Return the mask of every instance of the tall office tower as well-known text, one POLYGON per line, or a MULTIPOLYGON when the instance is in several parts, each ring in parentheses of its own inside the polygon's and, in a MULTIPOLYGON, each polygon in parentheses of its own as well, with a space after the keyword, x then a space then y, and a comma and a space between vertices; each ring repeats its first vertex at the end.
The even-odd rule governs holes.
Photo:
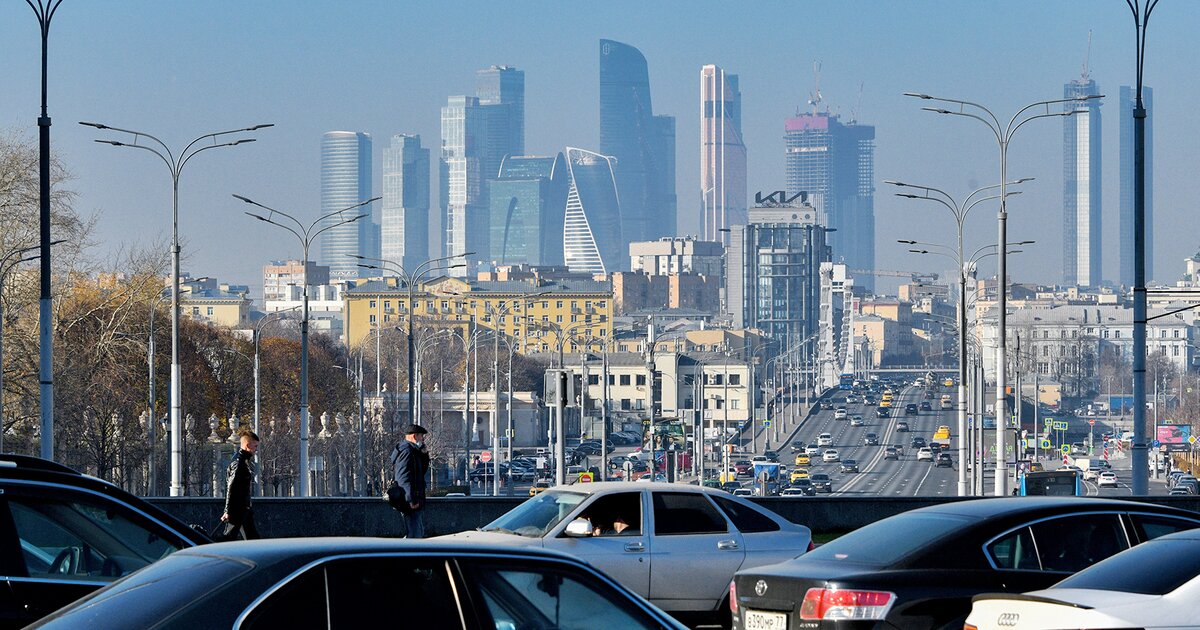
POLYGON ((721 230, 735 224, 745 224, 747 209, 747 183, 746 148, 743 141, 741 123, 741 94, 738 87, 738 76, 727 73, 718 66, 709 64, 702 67, 700 78, 701 122, 700 138, 701 146, 701 235, 704 240, 728 243, 728 233, 721 230))
POLYGON ((563 154, 553 157, 510 156, 503 161, 498 176, 489 183, 490 222, 492 261, 499 265, 563 265, 563 228, 568 186, 563 154))
POLYGON ((615 172, 615 158, 583 149, 566 147, 566 162, 568 173, 568 190, 563 231, 563 247, 564 261, 571 271, 591 273, 607 273, 621 268, 622 259, 628 262, 623 250, 628 240, 622 234, 622 205, 618 191, 619 187, 615 172))
MULTIPOLYGON (((834 260, 844 261, 850 269, 873 270, 875 265, 874 169, 875 127, 852 122, 843 124, 837 115, 815 111, 810 114, 802 114, 785 121, 786 168, 785 173, 786 192, 790 196, 806 191, 815 200, 818 211, 824 212, 827 227, 833 232, 830 237, 834 260)), ((871 292, 874 287, 874 276, 864 275, 862 284, 871 292)))
POLYGON ((381 258, 400 264, 409 272, 414 272, 419 265, 430 258, 429 241, 430 151, 422 147, 420 135, 397 134, 392 136, 389 147, 384 149, 382 178, 383 196, 381 215, 381 258))
MULTIPOLYGON (((354 205, 371 198, 371 136, 362 132, 332 131, 323 134, 321 148, 321 214, 327 215, 354 205)), ((320 239, 320 263, 330 268, 331 280, 336 281, 359 277, 360 268, 350 255, 372 255, 373 221, 366 218, 355 222, 334 227, 325 232, 320 239)), ((345 216, 335 215, 324 221, 322 225, 331 225, 352 215, 348 212, 345 216)), ((353 214, 372 213, 371 205, 354 209, 353 214)))
MULTIPOLYGON (((1074 114, 1063 119, 1064 129, 1063 173, 1064 179, 1063 227, 1064 261, 1064 285, 1099 287, 1102 281, 1101 230, 1101 131, 1100 98, 1086 101, 1065 103, 1066 111, 1075 110, 1074 114)), ((1067 83, 1064 87, 1064 99, 1100 94, 1095 80, 1089 79, 1086 69, 1080 79, 1067 83)))
MULTIPOLYGON (((647 65, 642 53, 632 46, 609 40, 601 40, 599 78, 600 102, 600 153, 615 158, 615 168, 620 200, 620 234, 629 241, 654 240, 662 236, 673 236, 676 231, 676 200, 674 170, 675 133, 673 117, 653 115, 647 65)), ((609 270, 624 269, 628 261, 622 256, 612 262, 619 266, 609 270)))
POLYGON ((476 97, 452 96, 441 111, 440 203, 443 214, 443 228, 445 232, 443 255, 450 256, 475 252, 465 260, 469 267, 450 270, 452 275, 467 276, 475 264, 489 260, 489 240, 484 153, 487 116, 476 97))
MULTIPOLYGON (((502 105, 509 107, 510 122, 507 126, 508 138, 503 142, 511 155, 525 155, 524 120, 524 103, 525 97, 524 72, 508 66, 495 66, 477 71, 477 95, 481 106, 502 105)), ((493 177, 495 173, 488 176, 493 177)))
POLYGON ((733 319, 734 328, 758 328, 788 348, 793 347, 817 332, 820 313, 820 265, 832 259, 826 230, 816 209, 808 204, 794 206, 760 207, 749 208, 747 225, 731 225, 730 242, 726 250, 726 307, 733 319))
MULTIPOLYGON (((1120 123, 1119 139, 1120 149, 1120 214, 1119 218, 1120 240, 1120 284, 1130 288, 1134 283, 1134 177, 1133 110, 1136 104, 1136 90, 1129 86, 1121 86, 1119 91, 1120 123)), ((1147 254, 1145 265, 1145 277, 1147 281, 1153 279, 1153 121, 1153 88, 1143 86, 1143 105, 1147 113, 1145 125, 1145 247, 1147 254)))

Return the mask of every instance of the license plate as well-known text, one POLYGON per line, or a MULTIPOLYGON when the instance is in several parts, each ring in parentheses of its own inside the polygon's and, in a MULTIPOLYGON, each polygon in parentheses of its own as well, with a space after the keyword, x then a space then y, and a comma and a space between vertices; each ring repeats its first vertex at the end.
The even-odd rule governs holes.
POLYGON ((745 612, 743 627, 747 630, 786 630, 787 626, 787 615, 783 613, 768 612, 749 610, 745 612))

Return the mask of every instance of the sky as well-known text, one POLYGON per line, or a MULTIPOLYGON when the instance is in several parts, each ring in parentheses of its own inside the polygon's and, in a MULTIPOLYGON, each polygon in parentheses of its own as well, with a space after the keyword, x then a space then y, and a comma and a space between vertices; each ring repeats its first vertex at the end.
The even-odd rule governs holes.
MULTIPOLYGON (((367 131, 374 139, 375 194, 380 194, 381 152, 395 133, 416 133, 433 152, 431 213, 436 214, 440 108, 448 95, 475 94, 475 70, 503 63, 526 71, 526 152, 550 156, 567 145, 598 149, 598 41, 608 37, 638 47, 648 60, 654 111, 677 117, 677 189, 680 234, 699 232, 699 72, 712 62, 740 76, 750 191, 783 189, 783 120, 804 109, 815 87, 814 62, 820 62, 820 90, 831 111, 876 126, 876 260, 880 270, 943 272, 954 267, 947 259, 910 254, 897 238, 948 243, 955 237, 951 215, 937 206, 895 197, 884 179, 934 186, 959 197, 999 179, 999 151, 989 131, 977 122, 925 112, 903 92, 919 92, 979 102, 1005 120, 1028 103, 1062 97, 1064 84, 1080 77, 1084 64, 1102 92, 1104 278, 1118 276, 1118 89, 1135 81, 1134 22, 1124 0, 775 1, 435 2, 276 0, 241 1, 65 0, 51 26, 49 98, 53 146, 71 172, 78 211, 97 216, 94 257, 166 243, 172 230, 170 173, 151 154, 93 143, 105 135, 75 123, 87 120, 144 131, 178 147, 205 133, 269 122, 256 143, 206 152, 187 165, 180 180, 180 221, 185 271, 251 287, 251 296, 261 296, 262 264, 302 254, 295 237, 245 216, 235 193, 310 220, 319 216, 320 134, 332 130, 367 131)), ((1171 283, 1183 274, 1183 260, 1200 248, 1195 229, 1196 114, 1186 104, 1200 102, 1200 83, 1195 81, 1194 25, 1200 24, 1200 2, 1164 0, 1150 22, 1144 84, 1154 88, 1154 279, 1171 283)), ((1009 177, 1036 177, 1009 201, 1009 238, 1038 240, 1009 259, 1014 282, 1062 282, 1062 120, 1035 120, 1015 134, 1009 153, 1009 177)), ((0 129, 36 139, 39 101, 40 42, 34 14, 22 0, 2 0, 0 6, 0 129)), ((968 250, 996 241, 995 207, 980 205, 966 224, 968 250)))

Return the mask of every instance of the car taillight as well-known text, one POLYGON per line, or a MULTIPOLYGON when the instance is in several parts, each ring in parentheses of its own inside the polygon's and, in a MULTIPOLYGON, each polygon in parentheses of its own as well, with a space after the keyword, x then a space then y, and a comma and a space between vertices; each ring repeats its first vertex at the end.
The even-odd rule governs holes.
POLYGON ((806 552, 810 552, 814 550, 816 547, 815 543, 810 537, 810 541, 807 547, 806 552))
POLYGON ((977 630, 979 629, 975 626, 970 624, 964 623, 964 630, 977 630))
POLYGON ((800 618, 806 620, 881 620, 885 618, 896 598, 895 593, 876 591, 810 588, 806 593, 800 608, 800 618))
POLYGON ((730 581, 729 588, 729 607, 732 614, 736 615, 738 612, 738 607, 736 585, 736 581, 730 581))

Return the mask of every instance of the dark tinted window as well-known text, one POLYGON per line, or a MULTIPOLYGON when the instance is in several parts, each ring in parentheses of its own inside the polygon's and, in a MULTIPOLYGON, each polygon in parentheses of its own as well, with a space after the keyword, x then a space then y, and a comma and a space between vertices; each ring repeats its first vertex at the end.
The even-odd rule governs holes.
POLYGON ((289 581, 257 605, 250 613, 241 627, 246 629, 305 628, 327 627, 328 612, 326 594, 325 566, 318 565, 289 581))
POLYGON ((1200 541, 1181 539, 1166 539, 1146 542, 1065 579, 1054 586, 1054 588, 1072 588, 1093 589, 1159 595, 1167 594, 1200 574, 1200 541))
POLYGON ((723 533, 728 531, 727 523, 705 496, 697 493, 681 493, 657 492, 652 495, 656 535, 698 534, 703 533, 723 533))
POLYGON ((909 554, 941 540, 951 533, 968 525, 972 521, 965 517, 936 514, 901 514, 868 525, 819 547, 804 556, 811 559, 881 566, 885 566, 909 554))
POLYGON ((1164 516, 1159 516, 1140 514, 1130 514, 1131 518, 1140 541, 1147 541, 1165 535, 1181 531, 1193 529, 1200 527, 1200 523, 1187 519, 1164 516))
POLYGON ((997 540, 988 546, 988 553, 997 568, 1016 570, 1040 570, 1041 568, 1033 542, 1032 536, 1028 527, 1021 528, 997 540))
POLYGON ((718 506, 733 523, 736 528, 743 533, 756 533, 777 531, 781 528, 775 521, 753 508, 724 497, 713 497, 718 506))
POLYGON ((1030 524, 1043 570, 1075 573, 1128 548, 1123 528, 1116 514, 1086 514, 1052 519, 1030 524))
POLYGON ((410 606, 402 605, 396 609, 403 622, 417 628, 460 628, 462 623, 446 565, 443 559, 397 556, 384 557, 350 558, 331 561, 326 566, 327 588, 331 626, 335 628, 368 628, 380 619, 380 606, 399 597, 414 604, 410 606))

